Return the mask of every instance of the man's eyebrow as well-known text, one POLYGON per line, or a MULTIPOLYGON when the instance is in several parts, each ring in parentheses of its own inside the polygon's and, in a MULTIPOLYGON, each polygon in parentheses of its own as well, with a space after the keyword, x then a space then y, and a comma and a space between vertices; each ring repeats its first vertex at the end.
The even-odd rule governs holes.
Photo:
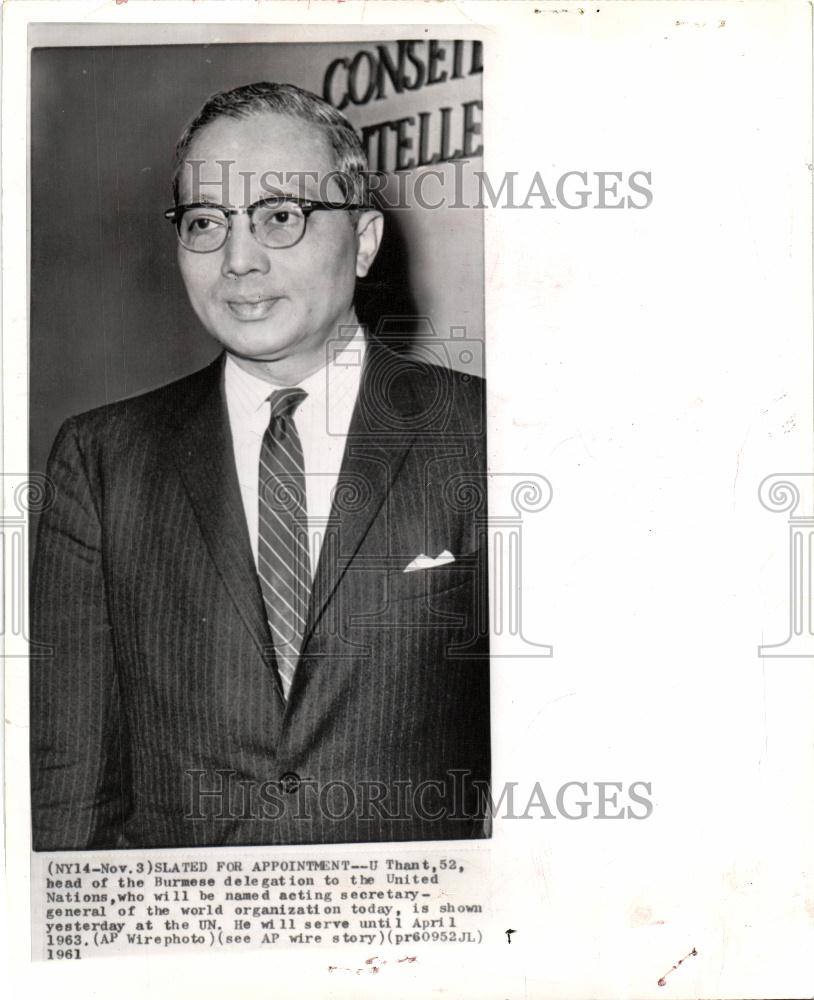
POLYGON ((205 193, 200 193, 195 197, 190 196, 188 199, 179 199, 178 204, 179 206, 184 205, 210 205, 214 207, 226 207, 220 202, 205 193))
MULTIPOLYGON (((297 202, 308 201, 313 201, 314 199, 303 197, 298 194, 279 190, 265 192, 250 204, 259 204, 266 201, 293 201, 297 202)), ((207 205, 224 209, 230 208, 205 193, 201 193, 196 199, 178 203, 185 205, 207 205)))
POLYGON ((260 201, 264 200, 285 199, 297 199, 302 197, 298 190, 290 191, 275 187, 263 187, 261 195, 257 200, 260 201))

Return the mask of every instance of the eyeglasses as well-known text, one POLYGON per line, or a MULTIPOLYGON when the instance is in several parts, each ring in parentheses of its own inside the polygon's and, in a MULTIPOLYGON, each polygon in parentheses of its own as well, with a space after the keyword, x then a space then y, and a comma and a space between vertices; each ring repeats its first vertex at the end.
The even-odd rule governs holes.
POLYGON ((341 211, 362 210, 363 206, 352 204, 336 204, 287 196, 266 198, 241 209, 230 209, 224 206, 208 203, 194 203, 179 205, 165 211, 163 216, 176 226, 179 241, 184 248, 196 253, 207 253, 217 251, 225 245, 230 231, 232 218, 237 215, 248 214, 252 234, 262 246, 273 249, 288 249, 301 241, 305 234, 308 219, 314 211, 341 211))

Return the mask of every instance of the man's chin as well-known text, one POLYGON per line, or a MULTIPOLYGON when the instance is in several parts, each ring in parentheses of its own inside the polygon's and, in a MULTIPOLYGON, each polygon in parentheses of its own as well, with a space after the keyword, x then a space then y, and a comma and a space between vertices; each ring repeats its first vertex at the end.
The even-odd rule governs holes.
POLYGON ((250 336, 246 331, 240 330, 235 333, 230 332, 229 336, 215 335, 227 352, 235 357, 248 362, 269 362, 281 360, 296 352, 297 337, 291 336, 284 336, 278 331, 274 334, 263 334, 258 330, 256 334, 250 336))
POLYGON ((275 350, 254 351, 238 350, 226 347, 227 352, 235 359, 245 363, 258 365, 269 364, 283 361, 292 356, 296 352, 281 350, 273 351, 275 350))

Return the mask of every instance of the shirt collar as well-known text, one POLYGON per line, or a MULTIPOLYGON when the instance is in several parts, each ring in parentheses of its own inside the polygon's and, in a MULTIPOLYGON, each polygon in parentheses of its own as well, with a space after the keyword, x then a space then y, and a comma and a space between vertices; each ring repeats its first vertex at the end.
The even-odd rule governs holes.
MULTIPOLYGON (((326 408, 329 398, 333 407, 350 401, 352 406, 355 402, 367 345, 363 330, 359 326, 353 337, 346 341, 331 341, 328 346, 330 354, 327 364, 304 378, 296 385, 308 394, 302 406, 326 408)), ((233 357, 227 354, 224 376, 228 393, 238 399, 244 413, 256 413, 262 410, 272 392, 279 387, 250 373, 236 363, 233 357)))

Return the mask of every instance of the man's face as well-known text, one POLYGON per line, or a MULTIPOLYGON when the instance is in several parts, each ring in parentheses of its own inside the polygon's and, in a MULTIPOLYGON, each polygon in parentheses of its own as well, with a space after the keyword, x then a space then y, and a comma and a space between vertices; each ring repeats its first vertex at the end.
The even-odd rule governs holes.
MULTIPOLYGON (((232 216, 230 236, 221 250, 198 254, 178 245, 179 263, 191 304, 207 331, 235 355, 248 361, 284 361, 309 370, 324 360, 324 344, 339 334, 341 326, 354 323, 353 298, 356 277, 367 273, 379 245, 381 218, 377 213, 362 213, 357 223, 347 211, 315 211, 308 220, 303 239, 291 248, 273 249, 261 245, 251 232, 248 215, 232 216)), ((205 127, 192 141, 179 181, 179 203, 207 200, 232 208, 241 208, 271 194, 282 193, 341 203, 344 199, 334 179, 320 192, 320 179, 335 170, 332 149, 319 126, 275 113, 262 113, 243 120, 219 119, 205 127), (193 171, 188 161, 203 161, 193 171)))

